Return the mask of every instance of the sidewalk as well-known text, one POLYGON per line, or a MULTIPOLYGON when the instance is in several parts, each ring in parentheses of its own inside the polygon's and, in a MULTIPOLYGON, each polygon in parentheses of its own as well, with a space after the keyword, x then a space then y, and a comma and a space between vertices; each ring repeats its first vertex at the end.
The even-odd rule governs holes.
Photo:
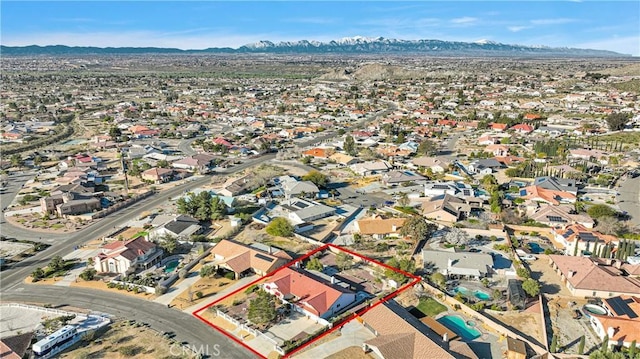
POLYGON ((216 301, 239 288, 240 288, 258 279, 258 276, 254 275, 242 278, 232 285, 208 299, 203 303, 199 303, 189 307, 182 310, 185 312, 191 314, 201 308, 205 307, 211 303, 216 301))

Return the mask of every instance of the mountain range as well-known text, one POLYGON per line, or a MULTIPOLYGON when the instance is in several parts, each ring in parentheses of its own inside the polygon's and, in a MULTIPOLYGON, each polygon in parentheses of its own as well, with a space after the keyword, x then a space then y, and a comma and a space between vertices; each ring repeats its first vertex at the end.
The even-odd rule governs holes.
POLYGON ((440 40, 409 40, 389 39, 381 37, 371 38, 357 36, 326 42, 301 40, 293 42, 280 42, 262 41, 245 45, 235 49, 227 47, 221 48, 214 47, 200 50, 185 50, 174 48, 142 47, 85 47, 58 45, 44 46, 0 46, 0 53, 6 56, 17 56, 46 55, 50 56, 67 55, 128 54, 248 54, 254 53, 277 54, 391 54, 395 55, 410 54, 418 54, 436 56, 472 56, 555 57, 629 57, 630 55, 604 50, 584 49, 561 47, 533 46, 505 44, 483 40, 472 42, 444 41, 440 40))

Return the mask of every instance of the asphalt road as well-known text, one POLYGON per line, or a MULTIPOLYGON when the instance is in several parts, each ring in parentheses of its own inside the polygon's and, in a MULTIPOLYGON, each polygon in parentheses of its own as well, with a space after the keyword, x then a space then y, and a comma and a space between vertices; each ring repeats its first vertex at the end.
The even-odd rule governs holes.
POLYGON ((25 301, 35 303, 44 303, 59 306, 67 305, 79 308, 88 308, 95 312, 108 314, 114 319, 134 320, 143 323, 147 323, 153 328, 161 332, 174 332, 177 342, 185 342, 197 350, 203 347, 203 353, 212 358, 253 358, 250 352, 194 317, 178 310, 170 309, 163 305, 127 296, 104 291, 98 293, 94 290, 79 288, 37 285, 24 285, 24 291, 2 292, 2 301, 25 301))
MULTIPOLYGON (((23 239, 39 240, 52 243, 51 247, 5 270, 0 273, 0 300, 39 303, 47 303, 53 305, 69 305, 148 323, 156 330, 175 332, 177 340, 186 342, 199 348, 210 348, 208 354, 213 357, 232 358, 251 358, 247 351, 234 343, 219 332, 213 330, 196 318, 180 311, 170 309, 158 304, 128 296, 88 289, 57 286, 26 284, 22 281, 36 268, 46 266, 51 258, 57 255, 63 256, 72 251, 74 247, 94 238, 102 237, 141 213, 162 205, 170 198, 210 182, 212 176, 205 176, 187 182, 152 196, 93 223, 89 226, 76 232, 59 234, 35 232, 13 226, 5 221, 3 212, 0 229, 1 235, 23 239), (214 345, 219 345, 219 351, 215 350, 214 345)), ((5 194, 0 199, 5 207, 11 202, 21 187, 34 173, 22 175, 16 175, 5 194)), ((268 154, 216 172, 220 174, 235 173, 257 164, 272 161, 276 154, 268 154)), ((299 144, 304 146, 338 136, 332 132, 322 136, 299 144)), ((389 109, 368 117, 357 122, 360 124, 388 113, 396 107, 393 103, 389 103, 389 109)))
POLYGON ((630 217, 629 221, 632 226, 640 226, 640 176, 635 178, 629 178, 622 183, 618 190, 620 194, 617 198, 620 209, 627 212, 630 217))

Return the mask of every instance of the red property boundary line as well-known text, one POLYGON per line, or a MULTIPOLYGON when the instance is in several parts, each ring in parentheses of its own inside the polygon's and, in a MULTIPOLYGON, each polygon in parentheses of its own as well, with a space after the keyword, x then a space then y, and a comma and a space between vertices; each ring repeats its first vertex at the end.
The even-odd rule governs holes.
POLYGON ((283 356, 283 359, 291 356, 329 334, 339 329, 350 321, 361 316, 368 311, 392 298, 421 281, 420 277, 365 256, 339 246, 331 244, 326 244, 294 260, 270 273, 251 282, 237 289, 217 300, 193 312, 194 316, 259 357, 259 358, 268 359, 236 337, 202 317, 200 313, 220 302, 257 283, 276 274, 281 270, 292 266, 305 260, 316 253, 331 248, 333 248, 359 258, 365 262, 369 262, 390 270, 400 273, 409 278, 414 280, 402 286, 398 289, 382 298, 368 307, 364 308, 357 312, 353 313, 336 324, 330 329, 311 340, 299 346, 283 356))

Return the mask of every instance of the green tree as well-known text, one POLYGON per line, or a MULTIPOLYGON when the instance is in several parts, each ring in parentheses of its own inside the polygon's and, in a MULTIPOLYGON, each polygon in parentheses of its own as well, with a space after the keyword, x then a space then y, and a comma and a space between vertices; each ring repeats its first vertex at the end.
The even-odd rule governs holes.
POLYGON ((557 334, 553 334, 551 343, 550 347, 550 351, 551 353, 555 353, 557 350, 557 343, 558 339, 556 335, 557 334))
POLYGON ((587 214, 591 217, 597 220, 598 219, 607 216, 612 216, 610 217, 617 215, 617 211, 607 205, 603 204, 597 204, 592 206, 587 209, 587 214))
POLYGON ((585 341, 585 337, 583 334, 580 338, 578 349, 578 354, 582 355, 584 353, 585 341))
POLYGON ((304 176, 301 178, 305 181, 309 181, 313 183, 317 186, 322 188, 325 187, 328 182, 328 176, 316 170, 312 170, 304 176))
POLYGON ((624 129, 629 120, 629 118, 627 114, 621 113, 613 113, 609 115, 608 115, 605 120, 606 120, 608 126, 611 131, 619 131, 624 129))
POLYGON ((266 324, 272 322, 277 317, 276 304, 276 297, 263 290, 259 290, 255 299, 250 300, 248 308, 248 319, 255 324, 266 324))
POLYGON ((120 141, 120 138, 122 134, 121 130, 116 126, 112 126, 109 131, 109 135, 112 139, 113 141, 118 142, 120 141))
POLYGON ((605 335, 602 342, 600 350, 604 352, 605 352, 609 350, 609 336, 607 335, 605 335))
POLYGON ((169 234, 166 234, 160 237, 158 245, 166 252, 170 254, 174 253, 178 246, 178 241, 176 237, 169 234))
POLYGON ((272 236, 289 237, 293 236, 294 229, 290 222, 285 218, 281 217, 277 217, 272 220, 266 227, 266 232, 272 236))
MULTIPOLYGON (((385 262, 389 266, 412 274, 415 270, 415 262, 410 258, 402 258, 398 259, 394 257, 385 262)), ((388 278, 392 279, 399 284, 401 284, 407 281, 408 277, 401 273, 390 269, 386 269, 385 274, 388 278)))
POLYGON ((310 156, 303 156, 300 161, 301 161, 302 164, 309 165, 311 163, 312 159, 312 157, 310 156))
POLYGON ((64 269, 65 263, 65 262, 61 256, 58 255, 53 257, 48 265, 48 269, 49 268, 51 272, 55 272, 64 269))
POLYGON ((227 211, 227 206, 224 202, 223 200, 222 201, 218 196, 211 198, 210 203, 210 212, 211 210, 210 218, 213 220, 221 219, 222 218, 226 215, 227 211))
POLYGON ((85 270, 79 275, 81 279, 85 280, 86 281, 92 281, 97 273, 97 271, 93 268, 89 268, 85 270))
POLYGON ((431 156, 435 154, 437 149, 436 145, 430 140, 425 140, 418 145, 417 153, 418 155, 422 155, 431 156))
POLYGON ((20 167, 23 165, 23 161, 21 156, 18 154, 12 154, 10 158, 10 162, 12 167, 20 167))
POLYGON ((345 270, 350 269, 353 265, 353 257, 350 255, 344 252, 339 252, 336 256, 335 260, 336 262, 336 266, 341 270, 345 270))
POLYGON ((43 269, 38 267, 31 273, 31 276, 34 281, 36 281, 43 278, 45 275, 45 273, 43 269))
POLYGON ((428 223, 422 216, 412 216, 406 220, 400 229, 400 234, 406 237, 410 237, 416 242, 427 238, 436 230, 436 226, 432 223, 428 223))
POLYGON ((435 273, 431 274, 430 278, 433 283, 440 288, 444 288, 446 282, 446 278, 442 273, 438 272, 433 272, 435 273))
POLYGON ((522 287, 525 292, 531 297, 533 297, 537 296, 540 292, 541 287, 540 286, 539 282, 531 278, 527 278, 522 284, 522 287))
POLYGON ((204 278, 206 277, 210 277, 214 275, 215 275, 216 271, 215 267, 211 265, 206 265, 202 266, 199 272, 200 277, 204 278))
POLYGON ((344 146, 344 150, 348 155, 352 156, 356 156, 357 152, 356 146, 354 138, 350 135, 347 135, 345 138, 343 148, 344 146))
POLYGON ((166 160, 159 160, 157 163, 157 167, 162 168, 168 168, 170 167, 170 163, 166 160))
POLYGON ((318 258, 314 257, 307 262, 305 269, 310 270, 318 271, 322 271, 324 267, 323 265, 318 258))
POLYGON ((526 279, 530 278, 530 271, 523 267, 520 267, 516 269, 516 273, 518 276, 518 277, 526 279))

